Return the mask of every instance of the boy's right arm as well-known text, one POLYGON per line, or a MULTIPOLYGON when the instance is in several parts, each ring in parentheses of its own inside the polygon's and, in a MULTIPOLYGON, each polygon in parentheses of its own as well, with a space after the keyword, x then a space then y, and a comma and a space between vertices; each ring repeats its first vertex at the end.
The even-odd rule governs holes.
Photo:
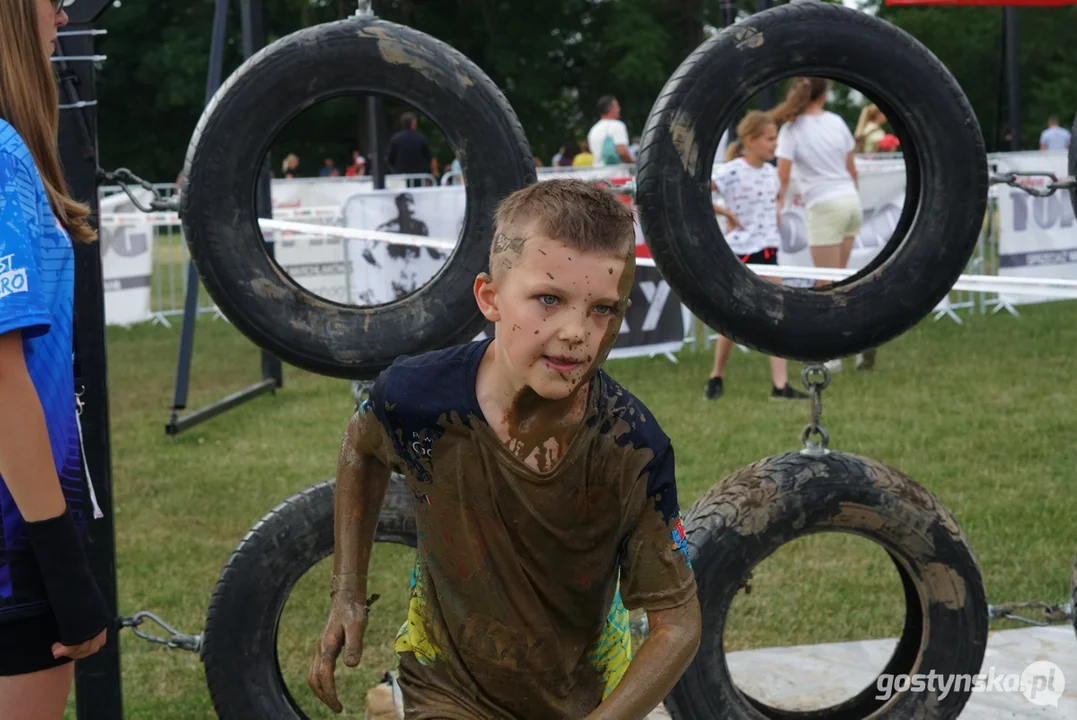
POLYGON ((330 614, 315 649, 315 656, 308 675, 308 683, 318 698, 335 712, 340 713, 344 710, 336 694, 334 674, 337 657, 343 648, 345 665, 356 667, 361 660, 363 635, 366 628, 369 609, 367 605, 367 573, 379 516, 390 478, 390 470, 377 455, 368 450, 367 422, 378 422, 361 411, 355 414, 347 427, 338 464, 334 502, 335 512, 334 523, 335 545, 330 614))

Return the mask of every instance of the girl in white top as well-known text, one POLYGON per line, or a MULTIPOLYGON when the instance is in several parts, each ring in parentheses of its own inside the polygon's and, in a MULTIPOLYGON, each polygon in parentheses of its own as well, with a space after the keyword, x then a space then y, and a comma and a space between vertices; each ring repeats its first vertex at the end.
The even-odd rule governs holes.
MULTIPOLYGON (((777 193, 780 185, 776 170, 768 161, 772 160, 777 142, 777 128, 769 114, 751 110, 737 126, 738 141, 731 143, 727 151, 726 162, 718 167, 712 179, 715 187, 725 200, 725 208, 715 204, 714 211, 727 220, 724 236, 732 251, 746 264, 776 265, 779 244, 777 193)), ((734 343, 724 336, 719 336, 716 344, 714 366, 705 390, 705 399, 717 399, 724 392, 723 379, 726 365, 734 343)), ((771 358, 772 399, 803 399, 807 396, 792 388, 787 381, 787 361, 783 358, 771 358)), ((775 277, 765 278, 778 282, 775 277)))
POLYGON ((847 265, 854 238, 861 228, 862 213, 857 186, 857 174, 854 162, 855 141, 843 118, 824 109, 830 82, 820 78, 798 78, 791 87, 784 102, 774 110, 773 117, 781 124, 776 151, 780 181, 779 208, 783 203, 791 176, 795 176, 807 211, 808 240, 814 264, 818 267, 842 268, 847 265))
MULTIPOLYGON (((809 247, 815 267, 842 268, 847 267, 855 236, 861 231, 862 209, 858 191, 858 181, 854 158, 856 143, 847 125, 841 117, 824 109, 830 85, 828 80, 820 78, 798 78, 793 82, 784 101, 773 112, 774 119, 781 124, 777 145, 778 173, 781 182, 778 203, 782 208, 791 176, 795 176, 805 205, 809 247)), ((827 366, 832 372, 841 370, 841 359, 828 361, 827 366)), ((829 281, 817 281, 817 285, 826 285, 829 281)))

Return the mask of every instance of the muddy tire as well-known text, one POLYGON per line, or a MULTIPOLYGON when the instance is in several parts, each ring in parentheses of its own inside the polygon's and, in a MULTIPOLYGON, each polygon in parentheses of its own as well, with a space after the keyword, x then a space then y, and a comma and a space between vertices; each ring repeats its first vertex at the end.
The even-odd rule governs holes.
POLYGON ((877 700, 874 682, 853 698, 823 709, 802 712, 774 709, 742 693, 732 682, 723 647, 724 628, 731 605, 753 568, 784 544, 810 533, 833 531, 854 533, 884 545, 899 570, 906 594, 906 618, 902 636, 883 673, 978 674, 987 644, 988 620, 986 598, 979 567, 965 537, 951 515, 929 491, 896 470, 861 457, 834 452, 821 457, 790 453, 753 463, 715 486, 691 507, 684 518, 703 618, 703 630, 698 655, 665 702, 675 720, 794 718, 825 720, 895 717, 955 718, 971 694, 953 691, 942 700, 930 693, 897 693, 887 702, 877 700))
POLYGON ((935 308, 963 272, 975 248, 985 212, 988 184, 986 151, 974 111, 955 79, 936 57, 912 36, 887 22, 862 12, 823 2, 794 2, 755 14, 711 37, 686 58, 663 88, 649 116, 641 141, 636 190, 643 233, 658 270, 685 304, 710 327, 737 342, 770 354, 807 362, 848 356, 884 344, 912 327, 935 308), (723 129, 735 124, 742 107, 767 86, 795 74, 834 78, 864 92, 883 110, 901 141, 906 167, 906 200, 892 238, 873 260, 851 277, 823 288, 798 288, 769 282, 743 266, 730 249, 715 219, 710 191, 712 161, 723 129))
MULTIPOLYGON (((290 497, 267 514, 244 537, 223 570, 209 605, 201 655, 214 708, 221 720, 247 720, 251 718, 298 719, 306 717, 284 683, 277 657, 277 630, 282 611, 295 584, 310 569, 333 552, 334 480, 317 484, 290 497)), ((417 541, 413 501, 402 476, 393 475, 380 515, 375 542, 389 542, 415 547, 417 541)))
POLYGON ((414 29, 371 18, 354 18, 303 29, 271 44, 242 64, 217 92, 199 120, 187 151, 180 196, 180 212, 185 238, 204 285, 223 314, 250 340, 283 360, 308 371, 353 379, 372 379, 400 355, 414 354, 469 341, 486 325, 472 295, 474 276, 487 268, 494 208, 505 196, 536 181, 533 158, 520 123, 504 96, 483 71, 452 47, 414 29), (393 302, 367 307, 335 303, 317 296, 295 281, 269 256, 256 218, 256 181, 273 140, 289 121, 316 103, 342 95, 380 94, 406 102, 437 123, 467 174, 466 215, 460 239, 440 271, 422 288, 393 302))

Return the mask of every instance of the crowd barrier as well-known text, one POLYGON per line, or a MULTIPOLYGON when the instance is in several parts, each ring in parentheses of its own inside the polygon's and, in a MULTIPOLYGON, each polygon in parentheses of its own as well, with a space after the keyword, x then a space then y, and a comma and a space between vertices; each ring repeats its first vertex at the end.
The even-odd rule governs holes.
MULTIPOLYGON (((298 283, 333 301, 367 303, 386 302, 425 283, 441 267, 463 224, 466 182, 459 173, 447 173, 439 181, 431 176, 388 176, 385 190, 374 191, 370 178, 275 179, 272 183, 274 218, 262 227, 268 239, 274 241, 277 261, 298 283)), ((1039 199, 1012 187, 993 185, 979 242, 965 274, 980 281, 959 283, 933 314, 962 323, 962 314, 1017 313, 1018 304, 1072 298, 1066 284, 1077 282, 1077 234, 1067 192, 1039 199), (989 278, 1046 278, 1053 289, 1037 295, 1035 282, 984 282, 989 278)), ((102 253, 106 283, 106 312, 110 325, 149 321, 168 325, 183 312, 188 253, 176 213, 141 213, 118 187, 104 187, 101 200, 102 253)), ((903 207, 905 171, 900 155, 857 157, 865 226, 856 241, 849 269, 861 268, 888 241, 903 207)), ((807 248, 805 214, 794 185, 782 219, 779 261, 788 284, 807 284, 817 277, 807 248)), ((697 323, 673 298, 678 310, 663 317, 661 337, 637 338, 641 352, 668 353, 697 338, 697 323)), ((989 157, 992 172, 1043 171, 1066 175, 1065 152, 998 153, 989 157)), ((632 175, 632 165, 601 168, 538 168, 539 180, 565 176, 620 182, 632 175)), ((669 290, 653 268, 638 290, 644 305, 669 290)), ((215 306, 203 295, 198 312, 217 313, 215 306)), ((164 196, 176 192, 175 184, 157 184, 153 187, 164 196)), ((648 256, 637 228, 640 256, 648 256)), ((1033 186, 1043 180, 1032 176, 1021 180, 1033 186)), ((703 344, 714 337, 704 332, 703 344)))

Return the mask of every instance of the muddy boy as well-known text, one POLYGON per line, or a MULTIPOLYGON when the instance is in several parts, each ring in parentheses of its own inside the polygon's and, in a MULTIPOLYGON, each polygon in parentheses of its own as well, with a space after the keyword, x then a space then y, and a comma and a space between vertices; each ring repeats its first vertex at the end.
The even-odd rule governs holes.
POLYGON ((360 663, 367 617, 367 571, 378 515, 392 469, 403 474, 416 501, 418 549, 407 618, 395 642, 408 720, 499 718, 642 718, 662 700, 694 657, 699 642, 700 614, 677 504, 673 447, 645 406, 600 369, 619 331, 635 269, 632 212, 608 191, 574 180, 552 180, 534 184, 504 199, 496 213, 489 272, 477 276, 473 293, 484 316, 496 325, 496 338, 398 360, 381 375, 346 429, 338 468, 335 507, 336 544, 329 616, 307 679, 319 698, 338 713, 343 709, 335 693, 334 668, 341 651, 350 668, 360 663), (651 633, 632 658, 628 610, 645 609, 651 633))

